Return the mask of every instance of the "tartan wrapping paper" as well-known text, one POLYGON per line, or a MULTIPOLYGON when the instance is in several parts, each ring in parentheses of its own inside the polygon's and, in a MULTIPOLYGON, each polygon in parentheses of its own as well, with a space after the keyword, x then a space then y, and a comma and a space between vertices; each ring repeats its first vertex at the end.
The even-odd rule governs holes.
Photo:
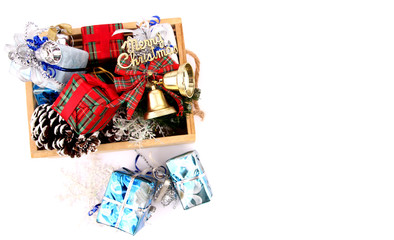
MULTIPOLYGON (((117 65, 115 69, 115 73, 123 76, 119 77, 114 77, 114 83, 115 87, 118 93, 123 92, 120 98, 112 103, 110 103, 116 105, 120 102, 126 102, 127 110, 127 118, 130 119, 133 114, 135 109, 140 101, 143 94, 149 77, 157 80, 163 77, 161 76, 168 72, 176 70, 179 68, 179 64, 175 63, 171 58, 164 56, 163 58, 159 58, 147 63, 148 64, 142 64, 134 68, 124 69, 117 65)), ((174 98, 178 105, 178 114, 183 114, 183 107, 181 98, 175 94, 160 86, 163 89, 168 93, 174 98)), ((121 61, 124 66, 128 66, 130 63, 130 61, 126 59, 121 61)))
POLYGON ((157 87, 163 90, 171 96, 176 102, 178 106, 178 108, 182 110, 179 110, 177 116, 181 115, 182 116, 183 116, 183 112, 184 108, 183 107, 182 98, 173 92, 167 89, 163 86, 161 85, 157 85, 157 87))
POLYGON ((119 29, 123 29, 122 23, 118 23, 114 24, 109 24, 86 26, 81 28, 81 30, 83 45, 84 50, 88 52, 90 61, 97 60, 103 60, 116 58, 120 55, 124 37, 123 33, 112 36, 115 30, 119 29))
POLYGON ((56 111, 78 134, 83 134, 92 133, 100 130, 105 127, 115 114, 120 105, 109 104, 118 98, 114 85, 105 83, 101 78, 88 74, 74 74, 51 108, 56 111))

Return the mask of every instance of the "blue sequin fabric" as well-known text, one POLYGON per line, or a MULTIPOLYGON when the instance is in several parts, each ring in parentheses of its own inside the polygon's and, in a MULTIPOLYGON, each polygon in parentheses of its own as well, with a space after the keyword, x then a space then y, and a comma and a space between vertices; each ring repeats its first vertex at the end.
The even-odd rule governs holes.
POLYGON ((59 92, 53 90, 48 88, 41 88, 37 85, 33 85, 33 93, 38 105, 47 104, 51 105, 56 99, 59 95, 59 92))

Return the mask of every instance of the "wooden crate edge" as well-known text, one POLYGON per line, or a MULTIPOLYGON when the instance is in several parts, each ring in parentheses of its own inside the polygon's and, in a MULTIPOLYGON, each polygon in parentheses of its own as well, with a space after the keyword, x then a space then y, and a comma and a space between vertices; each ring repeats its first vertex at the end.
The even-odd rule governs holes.
MULTIPOLYGON (((99 145, 97 151, 94 153, 88 153, 91 154, 109 152, 120 151, 124 151, 142 148, 148 148, 182 144, 193 143, 195 140, 195 134, 188 134, 186 135, 182 135, 165 137, 147 140, 143 140, 143 141, 139 143, 135 142, 121 142, 107 143, 99 145)), ((67 156, 62 156, 58 154, 55 150, 47 151, 49 150, 38 150, 36 148, 31 151, 31 157, 34 158, 62 157, 69 157, 67 156)))

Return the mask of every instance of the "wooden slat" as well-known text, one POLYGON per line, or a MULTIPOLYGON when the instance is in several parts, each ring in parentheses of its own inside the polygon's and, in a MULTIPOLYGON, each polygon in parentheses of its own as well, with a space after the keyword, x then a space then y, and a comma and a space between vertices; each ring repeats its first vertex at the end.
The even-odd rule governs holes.
POLYGON ((190 143, 195 141, 195 134, 189 134, 185 135, 181 135, 164 137, 152 139, 144 140, 138 143, 136 142, 122 142, 108 143, 99 145, 98 150, 101 151, 109 151, 128 150, 142 148, 156 147, 172 145, 190 143))
POLYGON ((186 53, 184 39, 182 25, 181 23, 177 24, 176 23, 175 28, 177 44, 179 52, 178 54, 179 56, 179 60, 180 64, 186 63, 186 53))

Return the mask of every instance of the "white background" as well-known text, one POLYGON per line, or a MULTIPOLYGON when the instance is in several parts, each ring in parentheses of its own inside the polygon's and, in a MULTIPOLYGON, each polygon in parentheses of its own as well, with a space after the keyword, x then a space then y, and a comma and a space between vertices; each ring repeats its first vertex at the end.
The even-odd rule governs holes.
POLYGON ((391 1, 179 1, 114 1, 105 2, 73 1, 60 2, 48 1, 10 1, 0 10, 2 15, 0 46, 12 42, 14 33, 23 31, 26 21, 33 21, 41 27, 67 22, 76 27, 95 24, 136 21, 155 15, 165 18, 182 17, 186 48, 195 52, 201 60, 200 86, 202 90, 200 106, 207 113, 204 121, 196 120, 197 138, 195 144, 147 149, 142 151, 163 162, 168 158, 192 149, 198 149, 215 196, 210 203, 185 211, 179 205, 175 210, 161 207, 138 234, 134 236, 97 224, 94 217, 88 218, 86 213, 92 205, 85 200, 92 195, 87 188, 81 195, 70 194, 70 189, 77 189, 86 177, 97 177, 100 167, 131 167, 135 152, 97 153, 78 159, 62 158, 30 159, 24 84, 8 73, 9 61, 5 52, 0 56, 2 73, 1 114, 0 226, 2 239, 30 238, 39 239, 218 239, 239 238, 252 239, 394 239, 394 233, 394 147, 394 7, 391 1), (70 185, 70 180, 79 177, 83 180, 70 185))

